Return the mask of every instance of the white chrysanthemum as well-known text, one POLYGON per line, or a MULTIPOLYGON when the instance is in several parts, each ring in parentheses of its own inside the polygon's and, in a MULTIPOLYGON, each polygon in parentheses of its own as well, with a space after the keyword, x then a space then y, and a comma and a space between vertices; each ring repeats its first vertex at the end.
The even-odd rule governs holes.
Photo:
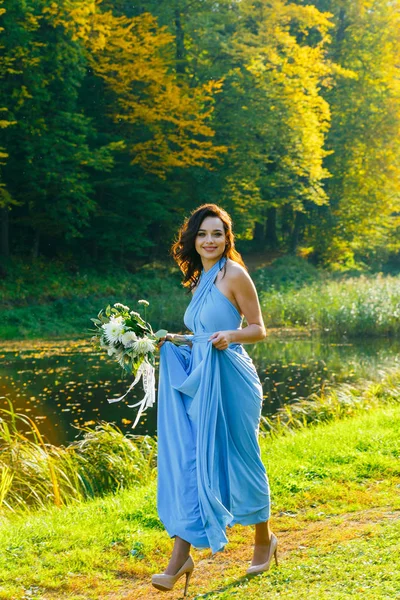
POLYGON ((120 316, 117 317, 111 316, 110 321, 102 325, 104 332, 105 337, 110 343, 114 343, 118 341, 121 341, 121 337, 124 332, 124 327, 125 323, 124 319, 120 316))
POLYGON ((111 356, 112 356, 117 353, 117 351, 115 347, 114 346, 110 346, 107 351, 108 355, 111 356))
POLYGON ((143 338, 138 340, 132 344, 132 349, 138 353, 139 354, 146 354, 149 352, 154 352, 155 350, 155 345, 153 341, 148 338, 143 338))
MULTIPOLYGON (((127 349, 128 351, 128 353, 132 360, 138 356, 138 352, 131 347, 127 349)), ((132 342, 132 344, 135 344, 137 342, 132 342)))
POLYGON ((126 331, 121 337, 121 341, 123 345, 127 348, 131 348, 134 342, 136 342, 138 338, 137 338, 136 334, 132 331, 126 331))

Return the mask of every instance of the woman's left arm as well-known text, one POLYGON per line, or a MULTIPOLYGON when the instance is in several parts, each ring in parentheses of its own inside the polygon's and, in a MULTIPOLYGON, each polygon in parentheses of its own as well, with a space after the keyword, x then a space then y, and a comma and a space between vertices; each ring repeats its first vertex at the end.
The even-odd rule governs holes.
POLYGON ((253 282, 246 270, 236 268, 230 277, 231 290, 233 295, 240 310, 246 319, 248 325, 242 329, 230 330, 226 330, 215 332, 209 339, 217 349, 226 349, 230 343, 253 343, 265 339, 266 335, 266 331, 262 315, 257 292, 253 282))

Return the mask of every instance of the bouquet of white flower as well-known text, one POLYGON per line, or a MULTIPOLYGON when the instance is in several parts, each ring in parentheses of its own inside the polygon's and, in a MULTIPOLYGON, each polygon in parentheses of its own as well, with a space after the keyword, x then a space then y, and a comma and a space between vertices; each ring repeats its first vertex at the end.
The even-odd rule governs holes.
MULTIPOLYGON (((137 416, 132 428, 134 428, 139 420, 142 413, 146 408, 153 406, 155 399, 155 353, 157 341, 168 333, 165 329, 161 329, 154 333, 151 326, 139 313, 120 303, 115 303, 112 307, 108 306, 99 312, 97 318, 91 318, 96 327, 92 340, 96 347, 107 351, 109 356, 114 356, 124 370, 134 375, 134 380, 125 394, 117 399, 107 399, 110 403, 122 400, 138 382, 142 377, 145 396, 140 402, 127 406, 132 407, 140 405, 137 416)), ((145 300, 139 300, 138 303, 147 307, 150 303, 145 300)))

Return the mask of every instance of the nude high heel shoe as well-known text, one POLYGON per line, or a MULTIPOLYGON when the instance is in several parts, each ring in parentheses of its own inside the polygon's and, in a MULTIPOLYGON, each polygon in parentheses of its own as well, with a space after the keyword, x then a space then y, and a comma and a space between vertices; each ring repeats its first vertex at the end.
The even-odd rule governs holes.
POLYGON ((156 574, 152 575, 152 585, 156 588, 163 591, 167 591, 171 590, 178 579, 184 574, 186 574, 186 580, 184 592, 184 596, 186 596, 189 582, 192 573, 194 568, 194 563, 192 557, 189 555, 187 559, 183 565, 178 571, 175 575, 160 574, 156 574))
POLYGON ((260 573, 269 569, 271 561, 273 555, 275 556, 275 560, 276 566, 278 566, 277 549, 278 541, 275 534, 271 533, 271 539, 270 550, 268 558, 266 562, 262 564, 258 565, 254 565, 248 568, 246 572, 248 574, 255 574, 260 573))

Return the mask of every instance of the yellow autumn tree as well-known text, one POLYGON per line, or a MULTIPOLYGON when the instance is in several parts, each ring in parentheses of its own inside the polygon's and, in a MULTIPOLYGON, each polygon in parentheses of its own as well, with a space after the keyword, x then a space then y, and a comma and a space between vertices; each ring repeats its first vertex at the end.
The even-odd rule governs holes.
POLYGON ((132 164, 138 164, 146 170, 164 177, 169 169, 179 167, 212 167, 212 163, 228 150, 225 146, 213 144, 214 131, 210 124, 213 109, 214 95, 221 89, 222 81, 212 81, 202 86, 192 87, 178 79, 173 69, 173 36, 163 27, 158 26, 156 18, 148 12, 134 18, 113 15, 111 11, 102 12, 101 0, 73 0, 62 7, 54 3, 44 10, 52 13, 55 22, 70 30, 73 39, 82 41, 86 48, 89 63, 95 74, 103 79, 112 100, 109 104, 109 115, 118 126, 123 141, 132 156, 132 164))

